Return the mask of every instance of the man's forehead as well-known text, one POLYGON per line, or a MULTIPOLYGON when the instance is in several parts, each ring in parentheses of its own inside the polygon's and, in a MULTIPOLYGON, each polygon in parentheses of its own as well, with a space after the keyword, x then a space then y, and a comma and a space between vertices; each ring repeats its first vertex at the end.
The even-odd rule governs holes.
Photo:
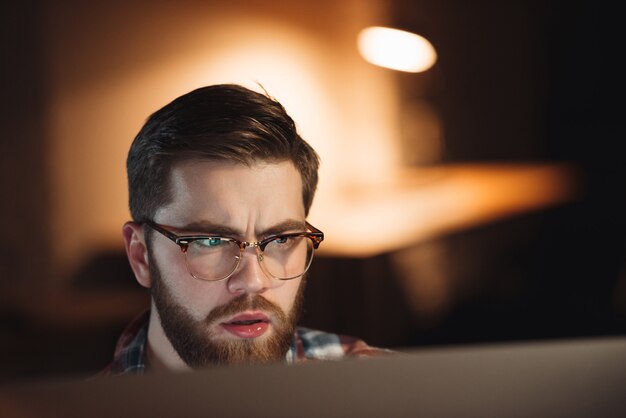
POLYGON ((250 165, 220 161, 193 160, 180 163, 173 168, 169 182, 171 201, 157 211, 158 221, 174 226, 181 227, 185 226, 218 225, 227 226, 240 231, 252 228, 257 231, 271 228, 288 220, 304 223, 304 208, 301 177, 293 164, 289 161, 272 162, 258 161, 250 165))

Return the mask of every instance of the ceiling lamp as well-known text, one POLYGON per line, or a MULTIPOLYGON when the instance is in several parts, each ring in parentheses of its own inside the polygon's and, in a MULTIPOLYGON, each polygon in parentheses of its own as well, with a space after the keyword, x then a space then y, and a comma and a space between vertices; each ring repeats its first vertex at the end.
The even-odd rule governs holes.
POLYGON ((437 56, 435 49, 429 41, 420 35, 396 29, 381 27, 369 27, 362 30, 358 36, 358 49, 365 60, 375 65, 396 70, 415 73, 426 71, 435 63, 437 56))

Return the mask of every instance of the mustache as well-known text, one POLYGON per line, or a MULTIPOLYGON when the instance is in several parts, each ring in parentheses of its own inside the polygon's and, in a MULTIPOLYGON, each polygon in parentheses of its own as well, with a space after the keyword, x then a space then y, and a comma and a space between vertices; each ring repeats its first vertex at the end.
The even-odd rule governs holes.
POLYGON ((280 307, 259 295, 242 294, 223 305, 221 305, 213 309, 206 317, 204 321, 207 324, 212 323, 222 318, 234 315, 247 310, 260 310, 266 312, 275 320, 279 322, 287 322, 287 316, 280 307))

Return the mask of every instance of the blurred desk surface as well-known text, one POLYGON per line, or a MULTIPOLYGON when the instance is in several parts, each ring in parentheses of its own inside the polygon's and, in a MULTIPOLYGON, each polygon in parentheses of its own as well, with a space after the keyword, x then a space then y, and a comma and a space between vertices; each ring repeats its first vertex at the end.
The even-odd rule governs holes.
POLYGON ((398 173, 396 179, 365 187, 338 187, 331 193, 318 195, 309 217, 312 224, 319 225, 325 233, 325 241, 320 247, 320 253, 336 256, 365 257, 396 250, 429 238, 511 216, 568 202, 576 198, 581 193, 579 174, 575 166, 567 164, 518 163, 514 164, 490 163, 477 163, 426 167, 407 170, 398 173))
POLYGON ((217 368, 191 373, 170 373, 85 380, 78 378, 25 382, 0 387, 0 417, 141 417, 145 416, 218 417, 367 417, 602 417, 626 416, 626 337, 606 337, 587 339, 495 344, 491 345, 422 349, 384 357, 333 362, 306 363, 293 366, 281 364, 262 366, 217 368))

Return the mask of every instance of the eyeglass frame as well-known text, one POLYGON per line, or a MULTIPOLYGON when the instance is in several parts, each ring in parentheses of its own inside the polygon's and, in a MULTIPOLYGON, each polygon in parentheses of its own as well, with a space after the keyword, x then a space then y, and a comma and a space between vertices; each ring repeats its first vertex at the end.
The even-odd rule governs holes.
MULTIPOLYGON (((261 251, 257 255, 257 261, 261 262, 258 256, 263 254, 266 246, 271 242, 279 238, 299 237, 303 236, 311 240, 313 244, 313 250, 317 250, 320 244, 324 239, 324 233, 309 223, 305 221, 305 225, 306 231, 272 235, 260 241, 249 242, 239 240, 235 238, 215 234, 213 235, 198 234, 188 235, 179 235, 165 228, 170 226, 158 224, 150 219, 143 222, 143 223, 172 241, 181 248, 181 252, 185 254, 186 266, 189 273, 195 279, 204 281, 213 282, 224 281, 231 277, 238 269, 244 252, 246 247, 257 248, 261 251), (226 239, 238 245, 240 250, 240 256, 237 257, 237 262, 232 272, 220 279, 205 279, 198 277, 191 272, 187 259, 187 252, 189 245, 194 241, 212 238, 217 238, 226 239)), ((301 275, 289 278, 279 278, 266 271, 266 268, 261 264, 262 269, 273 278, 284 281, 291 280, 301 277, 307 272, 311 263, 310 261, 301 275)))

